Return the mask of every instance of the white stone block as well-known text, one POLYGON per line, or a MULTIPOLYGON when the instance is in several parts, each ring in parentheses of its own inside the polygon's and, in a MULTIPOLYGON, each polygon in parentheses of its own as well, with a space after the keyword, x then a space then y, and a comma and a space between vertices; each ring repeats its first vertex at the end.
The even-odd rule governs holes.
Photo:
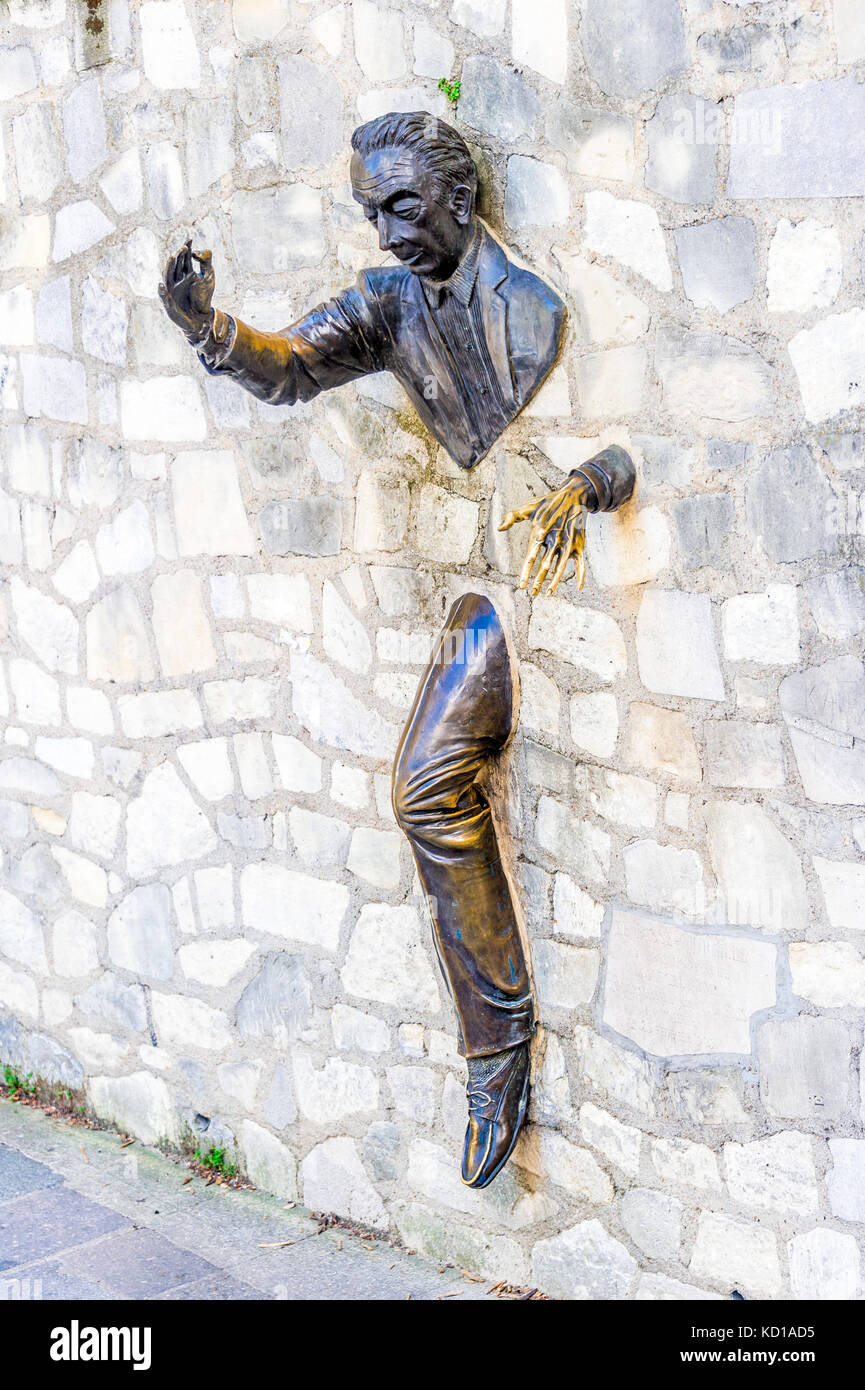
POLYGON ((59 262, 81 254, 113 232, 115 227, 104 214, 92 201, 86 199, 62 207, 56 214, 52 255, 53 262, 59 262))
MULTIPOLYGON (((858 1298, 862 1291, 859 1250, 854 1236, 823 1227, 819 1227, 789 1241, 787 1246, 790 1269, 791 1286, 794 1299, 807 1300, 853 1300, 858 1298)), ((865 57, 865 42, 861 56, 865 57)))
POLYGON ((815 856, 813 861, 821 886, 830 923, 835 928, 865 932, 865 865, 834 861, 815 856))
POLYGON ((192 570, 183 570, 157 576, 151 587, 153 606, 153 627, 162 673, 169 677, 210 669, 216 661, 210 628, 202 600, 200 579, 192 570))
POLYGON ((792 846, 760 806, 730 801, 716 801, 706 804, 705 811, 709 848, 719 888, 717 907, 720 920, 739 925, 797 932, 804 932, 809 918, 805 882, 799 858, 792 846), (748 864, 747 876, 742 873, 743 861, 748 864))
POLYGON ((402 76, 406 70, 403 48, 404 39, 402 18, 397 10, 384 7, 369 0, 353 0, 352 9, 354 28, 355 51, 358 63, 365 76, 374 82, 385 82, 394 80, 402 76))
POLYGON ((553 81, 564 83, 567 73, 568 39, 568 21, 565 0, 512 0, 512 53, 515 64, 519 66, 524 64, 553 81))
POLYGON ((347 1136, 330 1138, 319 1144, 308 1153, 301 1165, 301 1177, 303 1201, 313 1211, 327 1212, 335 1211, 364 1226, 385 1229, 388 1219, 382 1201, 363 1168, 354 1140, 347 1136))
POLYGON ((724 602, 722 610, 722 629, 725 653, 728 659, 734 661, 749 661, 765 665, 795 665, 800 659, 799 631, 796 586, 787 584, 771 585, 764 593, 735 595, 724 602))
POLYGON ((142 39, 144 68, 147 79, 159 90, 197 88, 200 83, 200 61, 194 33, 183 0, 149 0, 142 5, 139 15, 142 39))
POLYGON ((492 38, 501 33, 504 26, 507 4, 507 0, 453 0, 450 12, 450 19, 455 23, 468 28, 481 38, 492 38))
POLYGON ((398 887, 400 880, 400 862, 401 836, 394 832, 377 830, 367 827, 358 827, 353 831, 347 863, 349 870, 375 887, 388 891, 398 887))
POLYGON ((123 585, 92 606, 87 615, 86 624, 87 654, 87 675, 89 680, 115 682, 149 682, 155 678, 155 669, 151 654, 149 638, 139 604, 131 589, 123 585))
POLYGON ((145 1072, 138 1072, 123 1077, 95 1076, 87 1081, 87 1097, 95 1113, 106 1120, 113 1121, 121 1131, 138 1137, 143 1143, 156 1144, 167 1140, 174 1143, 179 1142, 181 1130, 180 1118, 175 1108, 168 1086, 161 1078, 145 1072))
POLYGON ((119 830, 121 811, 120 803, 112 796, 96 795, 83 791, 76 791, 72 798, 72 809, 69 824, 69 842, 76 848, 99 859, 110 860, 113 856, 119 830))
POLYGON ((775 975, 777 951, 773 944, 735 936, 696 931, 615 909, 610 930, 603 1009, 604 1022, 654 1055, 667 1057, 716 1053, 751 1054, 750 1022, 752 1014, 775 1004, 775 975), (698 978, 711 983, 710 989, 695 992, 692 983, 698 978))
POLYGON ((73 183, 80 184, 86 182, 94 171, 103 163, 107 156, 107 133, 99 81, 97 77, 92 77, 78 84, 63 102, 62 110, 64 135, 68 151, 68 167, 73 183))
POLYGON ((138 147, 133 146, 117 159, 106 172, 100 181, 100 188, 116 213, 120 216, 125 216, 137 211, 141 205, 143 197, 143 185, 140 155, 138 147))
POLYGON ((626 845, 623 853, 627 893, 633 901, 657 911, 681 914, 691 919, 701 920, 705 912, 706 898, 701 858, 695 851, 657 843, 652 840, 638 840, 626 845))
POLYGON ((178 957, 183 973, 195 982, 222 989, 238 976, 245 967, 255 948, 251 942, 238 938, 231 940, 211 940, 186 943, 179 948, 178 957))
POLYGON ((234 793, 234 779, 228 757, 226 738, 215 738, 182 745, 176 749, 179 761, 201 795, 210 802, 216 802, 234 793))
POLYGON ((84 978, 98 968, 102 934, 92 922, 75 909, 68 909, 55 921, 53 929, 53 966, 55 971, 65 977, 84 978))
POLYGON ((655 210, 648 204, 615 198, 604 190, 587 193, 584 239, 587 248, 616 259, 641 275, 658 289, 664 291, 672 289, 672 275, 662 231, 655 210))
POLYGON ((170 734, 185 733, 199 729, 203 723, 200 705, 193 691, 180 689, 167 691, 146 691, 139 694, 123 695, 117 700, 121 726, 126 737, 131 739, 160 738, 170 734))
POLYGON ((139 796, 130 801, 126 815, 127 865, 129 873, 134 876, 144 876, 159 868, 202 858, 216 848, 218 842, 210 824, 170 763, 161 763, 145 778, 139 796))
POLYGON ((335 1045, 341 1050, 360 1051, 377 1054, 388 1051, 390 1046, 390 1029, 381 1019, 344 1004, 338 1003, 333 1008, 331 1018, 335 1045))
POLYGON ((320 1070, 316 1068, 312 1058, 307 1052, 295 1048, 292 1058, 294 1080, 299 1110, 304 1118, 314 1124, 328 1126, 348 1116, 376 1111, 379 1103, 379 1086, 374 1072, 368 1067, 350 1063, 339 1057, 329 1057, 320 1070))
POLYGON ((645 590, 637 617, 637 651, 640 679, 647 688, 655 692, 707 700, 721 701, 725 698, 724 683, 718 658, 712 615, 711 598, 706 594, 697 594, 680 591, 645 590))
POLYGON ((467 562, 474 546, 478 530, 479 503, 456 496, 433 484, 426 484, 421 488, 416 527, 418 548, 423 555, 446 564, 461 564, 467 562))
POLYGON ((48 669, 74 675, 78 670, 79 624, 68 608, 45 595, 35 587, 26 585, 16 576, 11 576, 9 589, 19 637, 48 669))
POLYGON ((591 1147, 597 1149, 611 1162, 630 1177, 635 1177, 639 1171, 643 1133, 638 1128, 624 1123, 592 1103, 585 1103, 579 1111, 582 1138, 591 1147))
MULTIPOLYGON (((284 626, 296 631, 313 632, 313 623, 309 584, 306 575, 268 574, 248 575, 246 582, 251 616, 263 622, 284 626)), ((237 617, 242 615, 234 611, 216 616, 237 617)))
POLYGON ((24 413, 32 417, 42 416, 68 423, 87 424, 88 416, 86 376, 83 365, 77 361, 25 353, 19 358, 23 390, 24 413))
POLYGON ((534 975, 541 1008, 554 1008, 575 1009, 590 1002, 595 992, 600 965, 599 954, 595 949, 579 947, 546 940, 534 942, 533 953, 534 975))
POLYGON ((739 1288, 749 1299, 779 1298, 784 1295, 775 1234, 751 1222, 746 1223, 720 1213, 705 1211, 700 1214, 695 1245, 689 1266, 692 1277, 723 1287, 726 1294, 732 1288, 739 1288))
POLYGON ((606 613, 573 604, 564 599, 539 596, 533 603, 529 629, 529 648, 545 650, 555 657, 610 682, 624 674, 627 666, 626 648, 618 624, 606 613))
POLYGON ((829 1138, 829 1146, 833 1165, 827 1175, 827 1189, 833 1214, 843 1220, 865 1224, 865 1140, 849 1138, 829 1138))
POLYGON ((789 951, 793 993, 815 1004, 820 1008, 865 1007, 865 960, 853 946, 845 942, 826 941, 822 942, 793 942, 789 951))
POLYGON ((208 1051, 221 1051, 229 1046, 232 1036, 228 1018, 223 1012, 190 995, 171 995, 155 991, 150 994, 155 1026, 162 1045, 208 1051))
POLYGON ((104 693, 89 686, 67 688, 66 700, 68 717, 73 726, 91 733, 102 735, 111 735, 114 730, 114 720, 111 705, 104 693))
POLYGON ((289 1200, 297 1198, 296 1162, 290 1150, 265 1128, 246 1118, 241 1125, 241 1140, 244 1156, 244 1167, 251 1180, 262 1189, 289 1200))
POLYGON ((627 1299, 637 1268, 637 1262, 623 1244, 610 1235, 596 1219, 581 1223, 553 1237, 536 1242, 532 1254, 532 1281, 554 1298, 591 1300, 598 1299, 627 1299))
POLYGON ((286 869, 279 865, 262 862, 248 865, 241 872, 242 919, 244 926, 270 935, 300 941, 332 951, 337 948, 341 926, 349 901, 349 891, 341 884, 322 880, 286 869))
POLYGON ((806 418, 809 422, 818 423, 849 410, 859 409, 865 402, 865 347, 863 337, 865 326, 865 309, 855 308, 847 312, 830 315, 811 328, 803 329, 790 340, 788 348, 797 376, 806 418))
POLYGON ((360 673, 368 671, 372 662, 372 651, 369 639, 363 626, 349 608, 332 583, 325 581, 323 588, 322 612, 323 618, 322 638, 326 654, 332 659, 350 670, 360 673))
MULTIPOLYGON (((196 441, 206 438, 207 428, 198 387, 192 377, 174 376, 153 378, 146 381, 125 380, 121 382, 120 403, 122 433, 125 439, 133 441, 156 440, 168 442, 196 441)), ((195 453, 179 456, 175 464, 186 475, 190 470, 190 465, 181 463, 181 459, 208 457, 195 453)))
POLYGON ((32 293, 26 286, 18 285, 0 293, 0 344, 7 346, 31 346, 34 341, 34 327, 32 293))
POLYGON ((13 658, 9 664, 9 681, 15 705, 16 715, 22 722, 46 726, 59 726, 61 722, 60 701, 60 688, 58 682, 31 661, 13 658))
POLYGON ((836 228, 826 226, 809 217, 795 225, 783 217, 779 222, 769 248, 767 277, 768 307, 770 312, 805 314, 815 309, 829 307, 837 298, 842 281, 843 263, 840 239, 836 228))
POLYGON ((368 904, 363 907, 350 941, 348 953, 341 975, 344 987, 351 994, 398 1006, 404 1011, 438 1013, 440 1009, 438 986, 427 953, 418 914, 409 906, 389 907, 383 904, 368 904))

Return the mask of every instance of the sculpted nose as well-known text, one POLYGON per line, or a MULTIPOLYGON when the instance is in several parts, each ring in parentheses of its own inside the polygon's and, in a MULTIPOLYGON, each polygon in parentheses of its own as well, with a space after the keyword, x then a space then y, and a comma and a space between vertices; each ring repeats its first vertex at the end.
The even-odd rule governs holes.
POLYGON ((399 238, 393 235, 390 219, 385 216, 380 216, 378 220, 379 246, 382 251, 387 251, 392 249, 394 245, 398 244, 399 238))

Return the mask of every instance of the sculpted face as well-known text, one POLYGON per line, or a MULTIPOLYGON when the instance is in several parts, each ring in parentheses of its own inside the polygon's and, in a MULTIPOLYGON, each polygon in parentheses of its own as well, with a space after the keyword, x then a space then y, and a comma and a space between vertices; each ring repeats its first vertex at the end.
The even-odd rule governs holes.
POLYGON ((354 198, 362 207, 367 218, 377 228, 381 250, 389 251, 413 273, 437 279, 447 279, 456 267, 470 239, 472 228, 472 191, 465 187, 453 188, 445 205, 440 201, 434 178, 410 150, 394 146, 365 156, 354 153, 351 164, 351 176, 354 198))

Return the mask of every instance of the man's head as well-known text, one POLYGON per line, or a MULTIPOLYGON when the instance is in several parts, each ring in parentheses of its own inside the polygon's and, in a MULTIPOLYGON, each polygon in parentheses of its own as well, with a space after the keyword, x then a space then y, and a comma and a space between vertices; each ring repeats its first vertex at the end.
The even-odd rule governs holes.
POLYGON ((414 273, 445 280, 454 270, 473 233, 477 172, 466 142, 454 128, 425 112, 387 114, 358 127, 352 137, 351 177, 354 197, 362 206, 369 221, 377 227, 381 249, 390 251, 414 273))

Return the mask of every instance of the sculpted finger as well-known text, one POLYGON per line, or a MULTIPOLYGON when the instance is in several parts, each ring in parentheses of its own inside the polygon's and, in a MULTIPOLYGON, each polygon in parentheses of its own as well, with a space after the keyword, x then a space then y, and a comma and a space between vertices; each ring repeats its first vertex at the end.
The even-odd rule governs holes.
POLYGON ((541 560, 531 592, 532 596, 536 596, 540 590, 553 562, 554 556, 558 553, 555 547, 550 547, 545 553, 541 560))
POLYGON ((565 574, 570 558, 571 551, 568 548, 563 546, 560 553, 560 557, 551 576, 547 592, 549 596, 555 591, 565 574))
POLYGON ((499 530, 506 530, 511 528, 515 524, 529 519, 535 506, 534 502, 513 510, 507 513, 505 517, 498 527, 499 530))
POLYGON ((529 545, 525 558, 520 577, 519 588, 526 588, 535 562, 538 554, 541 547, 543 538, 540 536, 534 536, 529 545))

